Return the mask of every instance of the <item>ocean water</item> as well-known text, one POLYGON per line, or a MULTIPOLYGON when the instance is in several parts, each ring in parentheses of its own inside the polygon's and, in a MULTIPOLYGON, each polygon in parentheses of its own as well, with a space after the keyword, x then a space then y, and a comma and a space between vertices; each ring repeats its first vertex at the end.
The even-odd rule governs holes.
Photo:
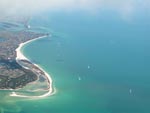
POLYGON ((56 93, 52 96, 36 100, 28 100, 24 99, 20 101, 16 101, 14 105, 14 109, 19 109, 13 112, 28 113, 149 113, 150 111, 150 70, 150 31, 149 33, 150 28, 149 15, 138 12, 131 16, 125 18, 119 14, 112 11, 107 10, 95 13, 88 13, 80 11, 68 12, 46 12, 41 15, 33 17, 30 23, 31 27, 39 28, 38 31, 51 32, 52 36, 32 42, 23 47, 23 53, 31 60, 43 67, 51 76, 53 80, 53 85, 56 89, 56 93))

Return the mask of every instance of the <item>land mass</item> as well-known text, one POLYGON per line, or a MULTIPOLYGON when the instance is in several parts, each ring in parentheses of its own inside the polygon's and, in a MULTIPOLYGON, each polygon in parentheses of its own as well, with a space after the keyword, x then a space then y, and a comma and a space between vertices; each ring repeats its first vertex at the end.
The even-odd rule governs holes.
MULTIPOLYGON (((50 34, 43 33, 39 33, 28 31, 22 30, 24 31, 12 31, 14 32, 7 30, 0 30, 0 89, 3 90, 15 89, 20 89, 24 87, 28 84, 34 83, 35 85, 35 82, 40 83, 43 85, 38 87, 40 88, 34 88, 35 86, 29 89, 30 90, 34 89, 33 90, 32 92, 34 92, 34 90, 48 90, 50 87, 50 81, 47 77, 45 72, 41 70, 38 66, 26 59, 16 59, 17 55, 17 51, 15 50, 21 45, 19 44, 24 43, 30 40, 36 39, 40 37, 47 36, 50 34)), ((11 24, 9 24, 5 23, 5 27, 11 26, 11 24)))

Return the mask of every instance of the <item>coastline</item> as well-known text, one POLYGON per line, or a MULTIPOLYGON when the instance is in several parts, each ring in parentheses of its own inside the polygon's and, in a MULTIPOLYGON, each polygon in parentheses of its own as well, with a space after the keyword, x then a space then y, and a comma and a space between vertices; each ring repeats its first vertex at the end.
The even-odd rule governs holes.
POLYGON ((18 48, 16 50, 16 62, 24 68, 30 70, 29 68, 25 67, 19 63, 19 60, 26 60, 30 62, 44 72, 44 74, 48 81, 49 87, 48 92, 42 95, 38 96, 33 96, 19 95, 14 92, 13 91, 11 95, 10 93, 10 96, 19 97, 35 98, 41 98, 49 96, 54 94, 55 92, 54 90, 53 92, 52 83, 53 82, 49 74, 43 69, 38 65, 32 62, 26 57, 25 57, 21 51, 21 48, 25 45, 29 43, 40 39, 45 38, 48 36, 46 35, 44 36, 43 36, 33 39, 27 41, 23 43, 19 44, 18 48))

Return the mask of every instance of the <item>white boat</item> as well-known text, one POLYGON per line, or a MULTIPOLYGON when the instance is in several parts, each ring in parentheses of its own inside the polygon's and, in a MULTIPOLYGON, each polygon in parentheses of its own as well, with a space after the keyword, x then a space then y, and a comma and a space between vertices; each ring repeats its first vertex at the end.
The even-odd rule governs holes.
POLYGON ((132 89, 130 89, 129 91, 130 95, 132 93, 132 89))
POLYGON ((81 77, 78 77, 79 82, 81 79, 81 77))
POLYGON ((29 29, 32 27, 29 25, 26 26, 28 30, 29 29))

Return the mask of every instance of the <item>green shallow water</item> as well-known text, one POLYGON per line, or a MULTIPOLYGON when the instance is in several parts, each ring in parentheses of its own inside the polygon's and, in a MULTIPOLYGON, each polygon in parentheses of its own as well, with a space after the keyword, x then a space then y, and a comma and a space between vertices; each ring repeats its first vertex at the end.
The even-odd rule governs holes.
POLYGON ((47 12, 34 18, 30 21, 32 26, 44 26, 44 28, 52 33, 52 37, 49 37, 27 44, 23 49, 24 54, 32 61, 42 66, 51 76, 53 80, 53 87, 55 87, 57 91, 55 95, 43 99, 35 100, 27 100, 17 101, 14 105, 20 108, 20 113, 149 113, 150 111, 149 104, 150 106, 150 85, 149 81, 150 77, 150 62, 149 58, 150 54, 149 50, 150 48, 149 16, 140 12, 135 15, 130 21, 122 19, 119 15, 111 11, 106 11, 92 15, 88 13, 76 11, 78 12, 67 13, 65 12, 47 12))

